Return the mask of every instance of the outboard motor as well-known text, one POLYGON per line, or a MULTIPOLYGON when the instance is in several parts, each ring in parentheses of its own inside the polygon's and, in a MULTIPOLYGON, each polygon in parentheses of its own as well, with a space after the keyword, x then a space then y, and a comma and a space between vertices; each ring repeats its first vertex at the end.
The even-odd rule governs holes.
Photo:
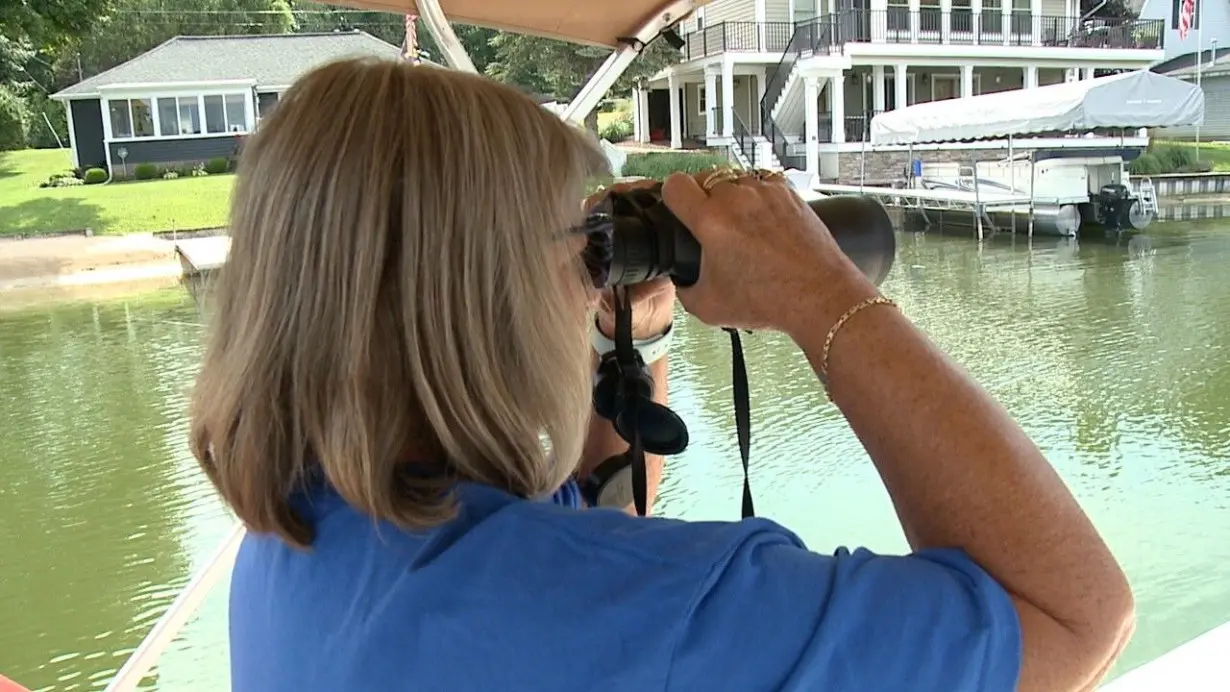
POLYGON ((1129 216, 1134 201, 1128 188, 1121 184, 1107 184, 1100 188, 1097 200, 1097 215, 1106 230, 1120 230, 1131 227, 1129 216))

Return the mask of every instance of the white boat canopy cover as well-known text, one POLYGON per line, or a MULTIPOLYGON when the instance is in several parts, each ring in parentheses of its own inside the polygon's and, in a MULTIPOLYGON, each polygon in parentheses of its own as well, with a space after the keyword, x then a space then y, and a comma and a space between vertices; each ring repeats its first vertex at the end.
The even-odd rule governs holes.
POLYGON ((1201 125, 1204 117, 1204 94, 1196 84, 1144 70, 1140 70, 1100 78, 919 104, 877 115, 871 120, 871 145, 898 145, 1006 138, 1012 136, 1080 132, 1116 128, 1129 129, 1201 125))
MULTIPOLYGON (((449 21, 565 40, 584 44, 614 48, 620 45, 620 39, 635 36, 644 24, 672 3, 667 0, 628 0, 606 1, 584 0, 439 0, 440 9, 449 21)), ((328 4, 403 14, 419 14, 415 0, 325 0, 328 4)), ((699 8, 712 0, 694 0, 693 6, 699 8)))

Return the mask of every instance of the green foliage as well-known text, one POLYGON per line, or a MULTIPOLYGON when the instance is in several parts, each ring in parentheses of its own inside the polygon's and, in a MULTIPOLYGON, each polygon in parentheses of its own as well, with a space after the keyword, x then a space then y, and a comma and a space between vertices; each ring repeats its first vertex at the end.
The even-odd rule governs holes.
POLYGON ((88 185, 99 184, 105 182, 108 177, 107 171, 101 168, 91 168, 86 170, 83 176, 84 183, 88 185))
MULTIPOLYGON (((611 52, 606 49, 521 34, 499 33, 491 39, 495 59, 486 66, 485 73, 492 78, 564 100, 571 100, 611 52)), ((612 88, 612 93, 627 92, 638 82, 679 61, 681 54, 659 38, 649 44, 612 88)))
POLYGON ((1163 174, 1164 170, 1162 163, 1156 155, 1150 152, 1146 151, 1130 163, 1130 174, 1142 176, 1163 174))
POLYGON ((228 159, 224 158, 214 158, 204 163, 204 170, 210 174, 222 174, 227 172, 230 168, 230 163, 228 159))
POLYGON ((10 87, 0 84, 0 151, 5 151, 25 148, 30 118, 28 106, 10 87))
POLYGON ((140 163, 133 167, 133 177, 138 180, 150 180, 158 176, 159 170, 153 163, 140 163))
POLYGON ((697 173, 713 169, 714 167, 731 165, 729 159, 722 155, 709 152, 663 152, 630 154, 622 170, 623 175, 629 177, 642 177, 663 180, 675 172, 697 173))
POLYGON ((52 100, 42 91, 34 91, 25 99, 30 112, 30 119, 27 130, 27 146, 31 148, 57 148, 61 146, 68 147, 69 141, 66 108, 65 104, 52 100))
POLYGON ((1173 173, 1199 173, 1211 171, 1213 167, 1210 161, 1197 161, 1195 147, 1173 142, 1153 142, 1148 149, 1130 164, 1130 170, 1133 175, 1157 175, 1173 173))
POLYGON ((612 120, 605 125, 600 131, 600 137, 613 143, 617 143, 629 139, 634 134, 634 124, 630 114, 621 114, 618 118, 612 120))

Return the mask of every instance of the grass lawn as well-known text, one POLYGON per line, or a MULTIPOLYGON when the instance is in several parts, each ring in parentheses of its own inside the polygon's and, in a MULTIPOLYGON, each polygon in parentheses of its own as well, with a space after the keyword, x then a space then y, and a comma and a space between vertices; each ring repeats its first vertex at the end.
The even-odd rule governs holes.
POLYGON ((115 183, 64 188, 38 188, 52 174, 71 169, 71 162, 66 150, 27 150, 0 153, 0 237, 92 228, 96 234, 118 234, 217 227, 225 224, 234 177, 230 175, 115 183))
MULTIPOLYGON (((1211 163, 1215 172, 1230 172, 1230 143, 1220 142, 1213 143, 1205 142, 1199 145, 1198 157, 1200 161, 1211 163)), ((1196 146, 1194 142, 1182 142, 1181 144, 1194 150, 1196 146)))
POLYGON ((600 132, 612 122, 622 117, 630 118, 632 114, 632 104, 630 99, 619 99, 615 101, 615 106, 610 112, 598 112, 598 126, 600 132))

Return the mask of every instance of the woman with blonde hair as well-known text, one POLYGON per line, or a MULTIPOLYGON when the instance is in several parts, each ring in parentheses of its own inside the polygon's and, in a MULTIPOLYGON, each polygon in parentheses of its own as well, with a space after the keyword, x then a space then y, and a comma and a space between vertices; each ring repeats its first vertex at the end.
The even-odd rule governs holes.
MULTIPOLYGON (((628 447, 592 409, 589 392, 600 344, 613 325, 582 258, 583 190, 604 163, 591 140, 514 90, 472 75, 384 61, 351 60, 320 67, 291 88, 245 149, 233 202, 230 257, 216 285, 212 332, 193 400, 193 450, 221 495, 250 529, 236 561, 229 598, 234 692, 370 690, 927 690, 1080 690, 1094 687, 1132 631, 1132 595, 1116 562, 1060 480, 1017 425, 913 327, 839 251, 828 231, 779 177, 675 175, 663 186, 664 201, 701 242, 704 258, 699 283, 677 295, 685 308, 708 324, 781 330, 798 344, 867 448, 891 495, 913 553, 883 557, 862 549, 825 555, 808 551, 794 535, 769 520, 691 523, 582 506, 574 480, 628 447)), ((633 336, 651 357, 656 396, 663 402, 675 289, 662 280, 636 288, 633 336)), ((652 503, 662 460, 651 458, 648 492, 652 503)))

